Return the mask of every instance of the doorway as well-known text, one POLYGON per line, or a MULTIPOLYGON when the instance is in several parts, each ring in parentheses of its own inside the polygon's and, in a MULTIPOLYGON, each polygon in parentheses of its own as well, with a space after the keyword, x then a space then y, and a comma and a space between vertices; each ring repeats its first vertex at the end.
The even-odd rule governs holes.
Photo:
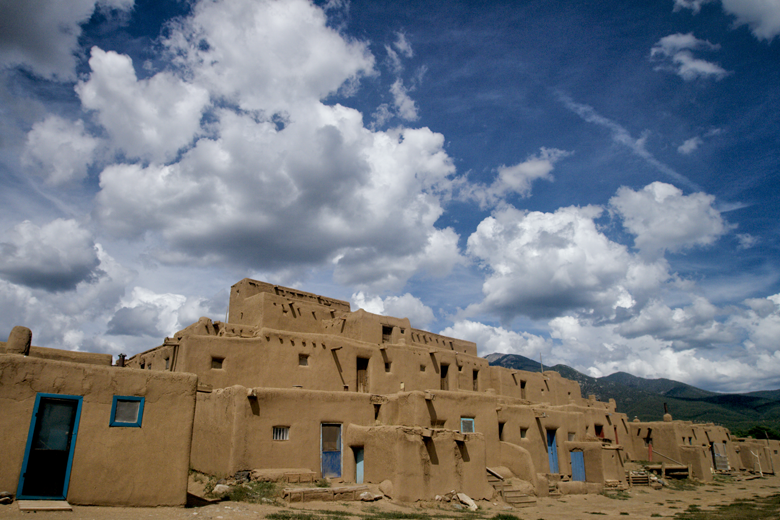
POLYGON ((554 474, 559 473, 558 457, 557 453, 556 436, 556 430, 548 429, 547 432, 548 461, 549 461, 549 473, 554 474))
POLYGON ((323 423, 321 426, 321 470, 323 478, 336 478, 341 477, 342 470, 341 459, 341 424, 327 424, 323 423))
POLYGON ((356 484, 362 484, 364 480, 364 450, 363 445, 359 447, 352 447, 354 455, 356 468, 355 481, 356 484))
POLYGON ((68 486, 80 415, 82 397, 56 394, 38 394, 35 401, 19 483, 18 499, 66 499, 68 486))
POLYGON ((362 393, 368 393, 368 369, 369 359, 357 357, 357 392, 362 393))

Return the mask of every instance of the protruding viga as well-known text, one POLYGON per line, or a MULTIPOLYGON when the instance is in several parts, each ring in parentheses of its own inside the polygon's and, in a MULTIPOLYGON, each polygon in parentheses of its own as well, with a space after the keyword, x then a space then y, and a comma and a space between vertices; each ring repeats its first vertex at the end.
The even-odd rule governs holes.
POLYGON ((6 353, 10 353, 28 355, 30 351, 32 333, 29 328, 22 326, 15 326, 9 335, 6 347, 6 353))

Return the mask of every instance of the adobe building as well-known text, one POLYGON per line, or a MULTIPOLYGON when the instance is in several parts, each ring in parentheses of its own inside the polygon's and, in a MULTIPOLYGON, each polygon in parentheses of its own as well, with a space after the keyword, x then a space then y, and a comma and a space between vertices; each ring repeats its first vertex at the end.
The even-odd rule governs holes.
POLYGON ((122 369, 111 365, 111 355, 63 351, 30 346, 29 328, 15 327, 8 342, 0 342, 0 437, 4 441, 0 454, 0 490, 13 492, 18 499, 41 499, 68 500, 71 504, 152 506, 185 504, 197 377, 191 374, 152 372, 122 369), (20 335, 26 337, 26 346, 16 341, 20 335))
POLYGON ((188 468, 225 478, 243 470, 300 481, 328 478, 342 483, 378 484, 386 495, 401 501, 427 500, 455 489, 477 499, 541 496, 593 492, 627 485, 625 462, 647 460, 687 466, 695 478, 710 480, 714 471, 747 470, 774 474, 780 442, 733 439, 725 428, 670 420, 642 423, 616 411, 616 403, 582 397, 578 383, 553 372, 530 372, 494 367, 477 355, 477 344, 413 328, 409 320, 351 310, 347 302, 245 278, 231 288, 228 323, 202 318, 151 350, 132 356, 123 367, 111 366, 111 356, 31 347, 28 334, 16 327, 0 352, 0 434, 6 442, 0 457, 0 490, 15 491, 19 498, 63 497, 76 504, 169 505, 185 503, 188 468), (59 467, 56 481, 35 469, 45 463, 59 467), (57 454, 42 454, 41 445, 57 445, 57 454))
POLYGON ((476 499, 490 499, 495 491, 488 481, 489 469, 529 494, 598 492, 606 482, 625 483, 624 456, 619 440, 628 436, 627 417, 615 411, 615 404, 582 398, 579 385, 554 372, 534 373, 489 366, 488 360, 477 357, 476 344, 412 328, 409 320, 377 315, 361 310, 352 312, 347 302, 244 278, 232 287, 228 323, 214 322, 205 318, 164 341, 163 345, 129 359, 126 366, 144 370, 193 373, 199 378, 190 465, 196 470, 224 477, 246 469, 284 470, 359 483, 383 483, 399 500, 429 499, 456 489, 476 499))

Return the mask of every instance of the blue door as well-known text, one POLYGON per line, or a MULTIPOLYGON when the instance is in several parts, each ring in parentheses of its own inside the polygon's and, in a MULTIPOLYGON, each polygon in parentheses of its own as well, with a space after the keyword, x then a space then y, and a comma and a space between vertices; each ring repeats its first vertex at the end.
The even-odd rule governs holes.
POLYGON ((554 474, 559 473, 558 459, 556 441, 556 430, 547 430, 547 441, 549 464, 549 473, 554 474))
POLYGON ((583 451, 573 451, 569 453, 571 457, 572 475, 572 481, 586 481, 585 471, 584 456, 583 451))
POLYGON ((341 424, 321 424, 321 463, 322 477, 336 478, 341 477, 342 470, 341 461, 341 424))
POLYGON ((364 479, 364 447, 359 447, 354 449, 356 465, 356 475, 355 482, 358 484, 362 484, 364 479))
POLYGON ((70 474, 79 422, 82 397, 53 394, 38 394, 36 398, 25 450, 24 458, 17 493, 19 499, 66 499, 70 474))

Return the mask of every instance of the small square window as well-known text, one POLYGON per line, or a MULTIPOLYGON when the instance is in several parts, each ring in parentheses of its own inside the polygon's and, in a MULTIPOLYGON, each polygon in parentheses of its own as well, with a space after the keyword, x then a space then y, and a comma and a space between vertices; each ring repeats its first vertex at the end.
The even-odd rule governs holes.
POLYGON ((211 368, 214 369, 222 369, 223 367, 224 358, 215 357, 211 357, 211 368))
POLYGON ((113 399, 110 421, 110 426, 125 427, 141 427, 145 398, 132 396, 114 396, 113 399))
POLYGON ((461 433, 475 433, 474 424, 474 418, 470 418, 463 417, 461 420, 461 433))
POLYGON ((272 435, 273 440, 285 441, 289 439, 289 426, 274 426, 272 435))
POLYGON ((385 364, 384 362, 385 372, 389 373, 390 371, 391 373, 391 362, 386 362, 385 364))
POLYGON ((420 372, 425 372, 426 370, 426 365, 422 365, 421 363, 420 368, 420 372))
POLYGON ((526 438, 527 436, 528 429, 526 428, 520 428, 520 432, 521 438, 526 438))
POLYGON ((573 432, 568 432, 568 441, 571 442, 575 441, 575 433, 573 432))
POLYGON ((308 360, 309 356, 305 354, 299 354, 298 358, 298 362, 299 366, 308 366, 309 364, 308 360))

